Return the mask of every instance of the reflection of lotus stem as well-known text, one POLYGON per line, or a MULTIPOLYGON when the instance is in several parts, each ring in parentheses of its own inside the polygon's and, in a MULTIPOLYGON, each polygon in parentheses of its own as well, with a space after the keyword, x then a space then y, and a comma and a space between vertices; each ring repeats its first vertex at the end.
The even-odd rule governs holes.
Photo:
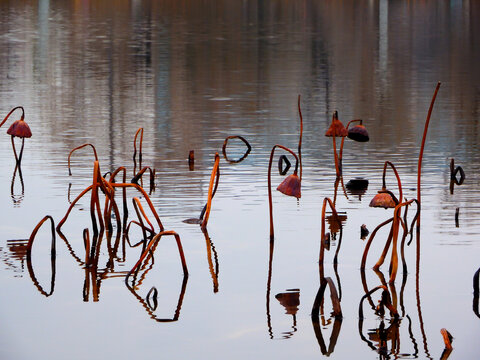
POLYGON ((68 156, 68 169, 70 177, 72 175, 70 163, 71 157, 73 153, 74 152, 84 147, 89 146, 92 148, 94 154, 95 160, 96 161, 98 161, 98 158, 95 146, 89 143, 88 143, 81 145, 71 150, 68 156))
POLYGON ((214 293, 217 293, 218 291, 219 286, 218 281, 218 258, 217 260, 215 249, 206 229, 202 231, 205 237, 206 244, 207 250, 207 259, 209 267, 209 270, 212 278, 213 284, 213 289, 214 293), (212 259, 212 249, 215 254, 216 270, 215 272, 213 264, 212 259))
POLYGON ((334 217, 334 221, 337 216, 337 212, 333 203, 330 198, 326 197, 323 201, 322 209, 321 222, 321 239, 319 259, 320 275, 320 282, 322 283, 325 281, 323 268, 324 266, 324 253, 325 243, 324 245, 326 235, 325 232, 325 218, 326 208, 327 202, 330 207, 332 211, 332 216, 334 217))
POLYGON ((83 232, 83 236, 84 242, 85 251, 86 255, 85 256, 85 263, 86 267, 89 267, 90 265, 90 256, 89 256, 91 248, 90 242, 90 238, 88 228, 85 228, 83 232))
POLYGON ((213 166, 209 184, 207 203, 207 204, 204 217, 201 226, 202 230, 205 230, 207 225, 210 213, 213 194, 214 181, 219 170, 219 161, 220 159, 218 153, 215 153, 214 162, 214 166, 213 166))
POLYGON ((300 132, 299 136, 298 153, 299 163, 300 169, 300 173, 299 177, 301 181, 302 178, 302 168, 301 149, 302 142, 303 128, 303 119, 300 104, 300 95, 298 95, 298 107, 300 123, 300 132))
POLYGON ((277 147, 282 149, 290 153, 295 157, 296 161, 294 173, 296 176, 299 162, 299 159, 295 153, 287 147, 278 144, 273 146, 271 153, 269 162, 268 175, 268 194, 269 204, 270 226, 270 239, 272 240, 274 239, 274 235, 273 212, 272 195, 271 188, 271 171, 274 153, 277 147))
MULTIPOLYGON (((420 150, 418 163, 417 180, 417 196, 418 204, 421 205, 421 173, 422 161, 424 149, 425 142, 429 124, 430 119, 434 104, 439 88, 442 83, 438 82, 434 92, 428 112, 425 124, 423 136, 420 150)), ((420 228, 420 214, 417 221, 417 233, 420 228)), ((417 236, 417 246, 419 246, 419 239, 417 236)))
MULTIPOLYGON (((345 137, 342 137, 338 158, 339 168, 340 168, 340 172, 341 174, 343 170, 342 168, 343 150, 344 145, 345 137)), ((345 127, 345 128, 348 132, 349 125, 353 122, 359 122, 360 125, 364 124, 362 119, 353 119, 355 120, 350 120, 345 127)))
POLYGON ((320 287, 315 298, 314 303, 312 310, 312 314, 316 314, 318 320, 318 315, 321 304, 323 304, 324 294, 327 284, 328 284, 330 290, 330 294, 332 305, 332 311, 331 315, 337 318, 341 318, 343 317, 340 303, 336 289, 332 279, 329 277, 327 277, 322 279, 324 280, 320 283, 320 287))
POLYGON ((27 251, 27 265, 30 276, 34 284, 37 288, 41 294, 47 297, 53 294, 55 281, 56 268, 55 264, 56 258, 56 240, 54 220, 50 215, 46 215, 36 226, 32 232, 28 241, 26 249, 27 251), (52 272, 51 281, 51 287, 49 293, 45 292, 40 284, 36 278, 34 273, 31 258, 31 251, 37 232, 47 219, 51 221, 51 232, 52 236, 51 249, 51 268, 52 272))

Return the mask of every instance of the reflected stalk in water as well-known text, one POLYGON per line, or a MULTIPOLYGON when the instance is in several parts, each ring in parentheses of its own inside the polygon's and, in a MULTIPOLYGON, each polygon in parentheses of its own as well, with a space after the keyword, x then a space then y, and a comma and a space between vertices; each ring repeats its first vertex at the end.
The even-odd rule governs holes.
MULTIPOLYGON (((267 325, 268 333, 271 340, 275 339, 272 325, 270 309, 270 298, 271 290, 272 270, 273 261, 274 245, 274 240, 270 240, 269 253, 268 274, 267 278, 266 301, 266 309, 267 325)), ((295 294, 292 302, 290 298, 290 302, 294 304, 294 308, 290 311, 287 307, 287 314, 292 314, 292 331, 281 332, 285 335, 283 335, 281 339, 287 339, 293 336, 293 334, 297 331, 296 324, 296 313, 299 302, 298 298, 299 296, 299 290, 294 288, 295 294)), ((286 294, 293 294, 291 293, 280 293, 282 294, 277 294, 276 299, 278 295, 286 294)), ((285 300, 288 304, 289 300, 285 300)), ((291 296, 293 295, 286 295, 291 296)))
POLYGON ((24 184, 21 166, 21 162, 17 162, 12 176, 11 185, 11 197, 14 205, 18 206, 23 201, 24 195, 24 184), (16 177, 17 171, 18 171, 21 188, 21 191, 19 195, 15 193, 15 187, 16 177))
POLYGON ((50 215, 46 215, 36 226, 32 232, 27 245, 26 250, 26 254, 27 266, 30 277, 35 286, 41 294, 47 297, 51 296, 54 292, 56 272, 56 239, 54 221, 50 215), (46 292, 40 284, 35 275, 32 262, 32 255, 31 255, 33 243, 34 243, 37 233, 40 228, 48 219, 51 223, 51 232, 52 236, 50 256, 51 260, 51 272, 50 291, 46 292))

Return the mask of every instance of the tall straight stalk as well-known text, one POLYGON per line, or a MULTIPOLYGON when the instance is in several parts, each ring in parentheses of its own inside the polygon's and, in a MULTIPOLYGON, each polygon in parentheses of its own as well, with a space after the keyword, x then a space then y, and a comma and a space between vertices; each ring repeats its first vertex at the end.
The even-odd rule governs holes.
MULTIPOLYGON (((434 104, 441 82, 438 82, 431 101, 425 124, 423 136, 421 146, 418 163, 417 180, 417 200, 420 207, 421 205, 421 170, 424 147, 430 119, 434 104)), ((420 230, 420 211, 417 222, 417 234, 420 230)), ((417 247, 419 244, 419 237, 417 236, 417 247)))

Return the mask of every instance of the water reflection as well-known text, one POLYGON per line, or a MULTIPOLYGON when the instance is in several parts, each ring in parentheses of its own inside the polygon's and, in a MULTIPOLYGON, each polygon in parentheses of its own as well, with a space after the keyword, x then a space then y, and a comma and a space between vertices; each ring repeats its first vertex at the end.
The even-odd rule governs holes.
MULTIPOLYGON (((397 230, 403 270, 402 285, 397 299, 395 283, 382 274, 368 272, 387 289, 401 317, 397 320, 375 314, 376 303, 365 319, 379 322, 363 335, 383 357, 421 356, 412 329, 420 329, 426 358, 435 358, 426 345, 429 326, 436 323, 427 311, 424 320, 420 304, 420 266, 425 276, 423 301, 436 314, 449 308, 465 293, 463 271, 478 246, 479 213, 473 200, 478 197, 478 117, 480 109, 478 58, 479 50, 478 4, 472 1, 405 2, 259 1, 196 3, 141 1, 113 3, 84 1, 59 3, 43 0, 0 4, 0 70, 5 76, 0 85, 1 108, 9 109, 20 100, 27 108, 36 138, 26 143, 25 160, 13 170, 10 193, 14 202, 4 201, 2 231, 7 239, 18 239, 32 212, 53 209, 59 217, 70 211, 62 240, 81 270, 84 301, 99 301, 107 279, 125 277, 129 272, 120 270, 147 252, 136 274, 130 275, 127 288, 151 317, 159 320, 158 293, 151 241, 163 228, 163 223, 148 220, 157 213, 167 216, 165 224, 179 224, 182 239, 199 238, 181 223, 184 214, 204 204, 212 157, 228 134, 237 133, 250 141, 254 151, 234 159, 242 160, 242 168, 221 170, 227 176, 216 199, 217 221, 210 225, 211 234, 228 232, 236 219, 222 220, 225 213, 240 209, 244 226, 238 226, 222 258, 222 297, 215 296, 215 313, 220 314, 244 299, 234 288, 230 268, 239 268, 248 257, 250 273, 257 274, 265 258, 257 253, 262 240, 248 232, 251 228, 262 234, 265 205, 265 168, 272 144, 296 144, 299 133, 295 117, 300 115, 301 125, 298 154, 305 201, 288 204, 285 198, 278 204, 277 231, 296 242, 292 250, 306 257, 295 266, 292 276, 302 282, 302 303, 314 300, 317 264, 310 259, 318 244, 318 200, 331 193, 334 176, 331 158, 325 156, 332 146, 322 135, 335 108, 346 118, 361 117, 368 123, 370 141, 367 147, 351 142, 341 161, 350 178, 365 177, 374 188, 382 182, 376 169, 388 158, 394 161, 405 185, 405 196, 412 200, 419 137, 432 86, 441 78, 444 85, 433 115, 425 161, 422 209, 426 256, 421 259, 417 245, 416 292, 418 321, 403 300, 414 296, 406 281, 407 265, 414 261, 404 250, 411 230, 412 212, 392 217, 379 252, 390 250, 384 244, 394 242, 397 230), (62 174, 66 151, 95 138, 104 174, 92 177, 91 156, 78 153, 79 168, 73 181, 62 174), (464 184, 448 183, 445 160, 454 156, 469 168, 464 184), (65 185, 88 179, 81 192, 92 186, 81 200, 70 200, 72 209, 64 209, 65 185), (162 169, 157 187, 142 190, 145 172, 155 176, 155 169, 162 169), (126 164, 130 164, 133 133, 139 136, 134 141, 133 185, 128 185, 126 164), (454 286, 448 296, 433 287, 439 277, 454 286), (452 209, 462 207, 462 228, 452 226, 452 209), (184 156, 195 148, 195 168, 187 172, 184 156), (453 252, 464 260, 453 269, 435 267, 453 261, 453 252), (81 230, 87 226, 92 235, 81 248, 81 230), (405 351, 407 328, 414 349, 405 351), (95 204, 82 213, 78 201, 95 204), (302 110, 293 103, 298 93, 302 94, 302 110), (456 246, 436 246, 448 241, 456 246), (152 158, 149 168, 141 162, 152 158)), ((323 230, 320 241, 325 250, 334 243, 333 275, 328 276, 329 264, 321 262, 320 285, 334 284, 343 309, 357 308, 359 295, 355 286, 358 255, 372 243, 350 241, 363 220, 373 230, 385 215, 364 207, 361 201, 367 190, 343 185, 343 177, 335 185, 333 203, 340 211, 327 217, 329 239, 323 230)), ((351 333, 350 318, 329 317, 319 305, 311 320, 322 354, 369 356, 369 345, 351 333), (326 343, 325 326, 331 328, 330 345, 326 343), (351 341, 337 344, 340 332, 351 341)), ((282 334, 300 341, 287 341, 289 347, 262 346, 249 331, 242 332, 245 348, 256 348, 260 357, 272 357, 301 342, 307 357, 318 355, 315 342, 308 353, 307 331, 299 327, 306 314, 297 305, 297 291, 282 291, 275 297, 287 304, 288 331, 282 334)), ((205 225, 203 242, 187 241, 193 273, 206 252, 214 294, 219 290, 219 259, 205 225)), ((239 334, 238 324, 220 316, 208 319, 218 330, 210 331, 192 310, 189 325, 198 336, 239 334)), ((6 267, 21 272, 27 259, 22 240, 5 240, 1 255, 6 267)), ((56 262, 47 265, 48 280, 40 282, 43 268, 27 263, 33 286, 45 296, 54 294, 56 262)), ((188 357, 188 346, 176 347, 181 338, 175 332, 163 333, 165 355, 188 357)), ((458 311, 450 321, 465 324, 458 338, 466 339, 473 324, 471 311, 458 311)), ((178 319, 186 287, 185 275, 175 311, 168 320, 178 319)), ((270 316, 270 289, 267 285, 267 319, 270 338, 274 333, 270 316)), ((21 349, 27 334, 14 334, 19 340, 1 346, 21 349)), ((478 289, 474 284, 473 312, 478 316, 478 289)), ((48 298, 60 312, 66 307, 62 299, 48 298)), ((255 305, 244 322, 255 323, 255 305)), ((149 340, 149 334, 142 333, 136 347, 149 340)), ((248 284, 263 291, 256 276, 248 284)), ((466 359, 475 351, 460 349, 466 359)), ((432 336, 430 348, 440 349, 432 336)), ((232 355, 245 358, 245 349, 232 355)), ((4 158, 12 152, 1 147, 4 158)), ((197 292, 194 298, 209 300, 197 292)), ((169 290, 178 285, 171 279, 169 290)), ((232 335, 229 345, 240 338, 232 335)))

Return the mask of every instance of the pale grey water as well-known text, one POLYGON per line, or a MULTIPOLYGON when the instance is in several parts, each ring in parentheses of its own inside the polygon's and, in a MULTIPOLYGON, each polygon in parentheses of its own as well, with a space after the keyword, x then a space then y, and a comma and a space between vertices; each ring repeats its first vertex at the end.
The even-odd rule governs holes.
MULTIPOLYGON (((473 359, 480 351, 476 335, 480 329, 480 319, 475 315, 472 280, 480 264, 479 150, 480 88, 480 6, 474 1, 235 1, 189 2, 167 1, 83 1, 48 1, 0 2, 0 109, 4 117, 13 106, 22 105, 34 136, 26 141, 22 167, 24 195, 16 175, 12 199, 11 185, 15 164, 8 134, 0 143, 1 173, 0 304, 0 359, 159 358, 294 358, 310 359, 324 357, 310 315, 319 284, 318 269, 321 205, 324 197, 334 197, 335 172, 330 138, 323 136, 336 109, 345 125, 349 119, 362 118, 370 133, 370 143, 344 142, 344 181, 360 176, 370 180, 368 191, 361 197, 337 195, 337 210, 347 212, 336 275, 332 263, 337 243, 326 253, 325 274, 341 282, 343 321, 331 359, 381 358, 359 335, 358 303, 364 294, 359 268, 365 242, 360 239, 360 224, 372 230, 391 213, 367 205, 381 185, 383 161, 392 160, 400 174, 407 199, 415 197, 418 153, 428 107, 437 82, 442 82, 433 112, 423 162, 420 284, 416 292, 415 245, 407 247, 408 274, 403 292, 399 351, 390 358, 440 358, 444 344, 439 330, 446 327, 454 337, 451 359, 473 359), (172 318, 182 299, 177 322, 155 322, 124 284, 124 275, 138 259, 139 248, 128 248, 114 262, 113 271, 101 276, 109 255, 103 243, 97 277, 100 287, 98 301, 94 301, 92 285, 87 299, 84 294, 85 279, 90 276, 58 237, 54 293, 47 298, 40 293, 30 277, 25 257, 13 246, 30 235, 37 222, 49 213, 58 223, 67 210, 69 183, 73 198, 91 182, 93 156, 89 148, 78 151, 72 158, 73 175, 68 177, 67 158, 70 149, 87 142, 95 144, 103 173, 124 165, 132 175, 133 136, 139 127, 144 127, 143 164, 157 168, 156 189, 151 198, 166 228, 180 233, 190 274, 181 298, 183 276, 173 241, 167 237, 156 249, 155 262, 138 291, 144 299, 152 285, 159 289, 157 317, 172 318), (281 144, 296 150, 299 130, 297 97, 300 93, 304 121, 302 198, 298 201, 274 191, 275 244, 270 294, 267 290, 269 243, 267 184, 268 159, 272 145, 281 144), (220 151, 228 135, 241 135, 249 141, 253 150, 242 163, 230 164, 220 157, 221 178, 207 229, 215 248, 210 265, 218 272, 218 291, 210 273, 207 242, 199 227, 181 222, 198 215, 205 202, 214 153, 220 151), (300 289, 300 302, 295 322, 274 297, 287 289, 300 289), (465 168, 466 181, 449 193, 449 159, 465 168), (188 171, 187 155, 194 148, 196 157, 195 171, 188 171), (461 209, 457 228, 454 216, 457 207, 461 209)), ((35 275, 47 293, 51 285, 50 238, 47 225, 40 230, 32 255, 35 275)), ((83 259, 82 230, 90 225, 88 196, 75 208, 64 228, 75 255, 83 259)), ((377 236, 368 259, 366 278, 370 289, 381 283, 371 268, 378 257, 387 234, 385 230, 377 236)), ((364 303, 363 335, 380 325, 380 318, 364 303)), ((321 327, 327 349, 333 323, 321 327)), ((233 156, 241 151, 232 140, 230 150, 233 156)), ((400 294, 403 279, 400 273, 395 284, 400 294)), ((282 180, 275 172, 272 183, 277 184, 282 180)), ((386 184, 396 183, 390 171, 386 184)), ((381 268, 388 279, 388 265, 381 268)))

